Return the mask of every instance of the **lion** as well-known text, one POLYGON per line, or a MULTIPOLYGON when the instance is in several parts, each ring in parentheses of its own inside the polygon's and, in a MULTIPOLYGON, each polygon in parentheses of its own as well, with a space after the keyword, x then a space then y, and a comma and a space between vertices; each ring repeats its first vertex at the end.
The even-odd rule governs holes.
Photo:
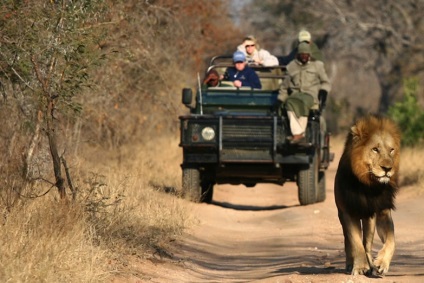
POLYGON ((398 190, 398 178, 400 154, 400 143, 401 137, 399 128, 391 119, 371 115, 360 119, 352 126, 345 143, 344 150, 339 163, 335 179, 334 193, 339 219, 343 230, 346 261, 346 270, 353 275, 385 275, 388 271, 395 249, 394 225, 391 214, 395 207, 394 201, 398 190), (374 235, 376 228, 383 245, 376 258, 372 258, 372 247, 374 235))

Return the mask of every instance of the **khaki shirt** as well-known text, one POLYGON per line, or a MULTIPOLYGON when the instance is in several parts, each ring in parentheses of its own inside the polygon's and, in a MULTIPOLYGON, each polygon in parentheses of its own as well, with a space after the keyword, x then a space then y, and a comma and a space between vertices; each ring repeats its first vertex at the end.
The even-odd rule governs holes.
POLYGON ((293 92, 300 92, 307 93, 313 96, 315 103, 318 103, 318 91, 321 89, 325 90, 329 93, 331 89, 331 85, 325 70, 324 67, 324 63, 321 61, 309 61, 307 64, 303 65, 297 59, 292 61, 287 65, 286 69, 287 75, 280 88, 278 99, 281 101, 285 101, 288 95, 288 91, 289 87, 293 92))

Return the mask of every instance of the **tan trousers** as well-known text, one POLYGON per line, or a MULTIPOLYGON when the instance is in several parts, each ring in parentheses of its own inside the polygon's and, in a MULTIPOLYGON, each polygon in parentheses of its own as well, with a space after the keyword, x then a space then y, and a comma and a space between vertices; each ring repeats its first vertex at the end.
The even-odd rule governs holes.
POLYGON ((295 135, 304 134, 307 126, 308 118, 309 117, 305 116, 297 117, 293 111, 287 111, 288 117, 290 122, 290 126, 292 134, 295 135))

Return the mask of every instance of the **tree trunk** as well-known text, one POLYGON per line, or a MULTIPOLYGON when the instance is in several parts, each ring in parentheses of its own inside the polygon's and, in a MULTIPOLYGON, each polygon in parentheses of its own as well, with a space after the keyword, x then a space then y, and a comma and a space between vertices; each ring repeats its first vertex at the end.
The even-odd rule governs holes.
POLYGON ((56 139, 54 130, 48 130, 47 134, 49 142, 51 156, 52 156, 53 165, 55 178, 56 182, 55 185, 58 189, 61 199, 67 198, 66 197, 64 182, 64 178, 62 177, 61 166, 60 157, 58 153, 56 139))
POLYGON ((54 105, 53 101, 49 101, 48 114, 46 117, 47 124, 47 128, 46 133, 48 138, 51 156, 52 157, 54 173, 56 182, 55 185, 58 189, 61 200, 66 198, 64 179, 62 176, 61 167, 61 160, 58 152, 57 145, 56 133, 54 123, 54 118, 53 113, 54 105))
POLYGON ((394 78, 393 74, 388 74, 390 75, 386 75, 378 76, 379 80, 379 84, 381 89, 381 95, 379 103, 379 113, 387 113, 389 107, 393 105, 399 92, 400 88, 402 84, 402 77, 400 77, 394 78))
POLYGON ((25 162, 24 172, 24 176, 27 180, 31 171, 31 167, 33 155, 39 139, 41 126, 42 120, 42 112, 38 110, 37 120, 33 136, 30 143, 29 147, 27 151, 25 162))

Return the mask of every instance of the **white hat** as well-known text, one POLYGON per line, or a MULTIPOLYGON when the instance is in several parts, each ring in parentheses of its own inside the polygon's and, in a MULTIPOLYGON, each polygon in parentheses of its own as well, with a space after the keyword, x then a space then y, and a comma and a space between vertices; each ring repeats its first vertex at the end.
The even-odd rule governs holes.
POLYGON ((298 37, 298 41, 301 42, 305 41, 310 42, 311 40, 311 35, 308 31, 304 30, 301 30, 299 33, 298 37))

